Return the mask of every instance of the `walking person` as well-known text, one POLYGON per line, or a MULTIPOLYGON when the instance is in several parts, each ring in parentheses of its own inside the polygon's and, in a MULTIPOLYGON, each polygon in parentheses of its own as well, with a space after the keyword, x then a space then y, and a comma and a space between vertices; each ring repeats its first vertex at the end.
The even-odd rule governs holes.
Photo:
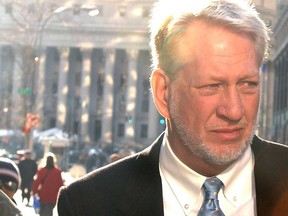
POLYGON ((27 206, 29 206, 30 200, 31 189, 32 189, 33 178, 37 171, 37 165, 36 161, 32 159, 30 150, 25 150, 25 152, 24 156, 20 161, 18 165, 21 177, 21 182, 22 200, 23 204, 26 197, 27 200, 27 206))
POLYGON ((37 171, 36 177, 33 183, 32 188, 32 194, 35 196, 39 196, 40 202, 40 208, 39 212, 40 216, 52 216, 53 214, 53 209, 55 206, 57 198, 57 195, 60 187, 63 186, 63 180, 61 174, 61 169, 57 166, 56 162, 56 158, 54 154, 53 153, 49 153, 45 158, 46 158, 46 163, 45 167, 41 168, 37 171))
POLYGON ((261 92, 261 66, 267 57, 269 48, 269 30, 255 9, 254 5, 245 0, 160 0, 155 4, 150 25, 151 40, 150 42, 153 61, 153 69, 150 80, 153 100, 159 112, 166 120, 166 129, 149 147, 138 153, 91 172, 82 178, 61 189, 58 200, 58 216, 121 216, 205 216, 209 215, 230 216, 280 216, 287 215, 288 209, 288 146, 264 140, 257 136, 256 132, 261 92))

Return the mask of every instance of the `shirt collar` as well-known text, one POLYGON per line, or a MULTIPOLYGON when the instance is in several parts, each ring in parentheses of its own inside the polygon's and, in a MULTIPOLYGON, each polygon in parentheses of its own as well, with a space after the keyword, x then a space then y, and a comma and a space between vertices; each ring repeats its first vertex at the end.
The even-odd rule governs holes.
POLYGON ((250 145, 242 156, 233 164, 229 167, 223 172, 217 176, 224 184, 224 195, 226 198, 233 206, 238 207, 248 202, 253 198, 255 198, 254 176, 253 171, 254 163, 254 156, 252 152, 250 145))
MULTIPOLYGON (((185 210, 188 212, 196 205, 201 205, 203 197, 201 190, 203 184, 207 177, 201 175, 188 167, 176 156, 171 148, 166 134, 165 135, 161 146, 159 166, 160 171, 170 186, 182 207, 187 203, 191 203, 191 208, 185 210)), ((234 163, 223 172, 217 176, 224 184, 224 197, 225 201, 230 207, 235 208, 245 205, 245 203, 251 202, 251 199, 255 199, 254 174, 253 176, 254 158, 250 145, 242 156, 234 163)))
POLYGON ((160 157, 159 162, 160 170, 164 177, 167 181, 181 205, 184 206, 190 203, 190 207, 185 209, 188 213, 196 203, 201 202, 201 189, 202 185, 206 178, 191 169, 182 162, 177 157, 172 150, 169 144, 169 142, 166 136, 164 137, 160 153, 160 157))

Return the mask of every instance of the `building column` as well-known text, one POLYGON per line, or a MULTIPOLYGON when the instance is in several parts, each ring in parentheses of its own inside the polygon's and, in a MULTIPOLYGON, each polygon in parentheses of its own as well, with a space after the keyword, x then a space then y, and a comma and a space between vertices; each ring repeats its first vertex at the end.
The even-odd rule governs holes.
POLYGON ((14 47, 14 58, 15 58, 14 62, 13 79, 12 99, 11 110, 8 112, 11 112, 11 127, 14 128, 20 128, 24 126, 24 122, 25 118, 24 113, 24 105, 25 95, 23 95, 19 93, 19 89, 22 88, 22 76, 23 72, 21 67, 22 65, 22 61, 23 59, 21 53, 22 50, 14 47))
POLYGON ((269 100, 268 104, 267 105, 267 109, 266 128, 266 132, 265 130, 266 135, 265 138, 271 140, 273 136, 272 134, 273 126, 273 115, 274 93, 275 72, 276 72, 272 62, 270 61, 268 61, 267 67, 268 65, 267 76, 267 97, 269 100))
POLYGON ((158 111, 155 106, 153 99, 152 93, 150 93, 149 96, 149 105, 148 122, 148 138, 150 141, 150 142, 154 140, 159 134, 158 133, 158 127, 159 123, 158 119, 159 115, 158 111))
MULTIPOLYGON (((3 62, 2 58, 4 57, 0 56, 0 77, 3 79, 0 79, 0 113, 2 114, 3 109, 5 105, 4 104, 4 100, 3 93, 1 93, 5 90, 1 90, 1 87, 5 84, 3 84, 5 77, 6 79, 4 72, 3 73, 2 60, 3 62), (3 78, 4 76, 4 80, 3 78)), ((0 47, 0 51, 2 54, 3 50, 3 48, 1 45, 0 47)), ((4 124, 3 123, 3 127, 0 123, 0 127, 4 128, 4 124)), ((1 124, 1 120, 0 122, 1 124)))
POLYGON ((89 89, 91 82, 91 57, 92 49, 82 49, 82 55, 83 59, 82 66, 81 82, 80 95, 81 100, 80 115, 80 131, 82 138, 82 142, 87 143, 91 142, 90 141, 89 132, 89 114, 88 110, 89 104, 89 89))
POLYGON ((105 56, 105 69, 103 93, 102 114, 102 118, 101 139, 101 143, 103 144, 107 144, 112 142, 112 130, 113 98, 113 90, 114 84, 113 75, 115 60, 115 50, 113 49, 108 49, 103 51, 103 52, 105 56))
POLYGON ((69 48, 60 48, 59 51, 59 58, 60 56, 59 63, 59 75, 58 79, 57 104, 57 122, 56 124, 58 129, 64 129, 64 127, 66 119, 67 108, 66 107, 66 103, 68 91, 68 79, 67 81, 69 66, 68 58, 69 56, 69 48))
MULTIPOLYGON (((6 63, 4 58, 2 54, 0 57, 0 78, 1 76, 0 83, 0 116, 1 114, 0 123, 0 128, 3 129, 7 129, 9 128, 8 117, 10 114, 8 113, 11 113, 11 107, 9 107, 8 90, 6 87, 8 86, 7 80, 10 80, 9 75, 8 77, 7 68, 5 71, 4 66, 6 63), (4 65, 3 63, 4 61, 4 65)), ((0 46, 0 52, 3 53, 5 52, 3 46, 0 46)))
POLYGON ((42 49, 41 48, 40 55, 38 64, 37 68, 38 67, 35 73, 35 82, 34 86, 35 96, 34 112, 39 115, 40 119, 38 127, 40 131, 42 129, 43 117, 43 109, 44 99, 45 83, 44 78, 45 80, 45 74, 46 54, 46 47, 42 49))
POLYGON ((129 60, 128 65, 127 83, 126 102, 126 116, 127 120, 125 123, 125 136, 129 142, 134 140, 135 128, 136 107, 136 103, 137 85, 137 64, 138 50, 133 49, 125 51, 127 52, 128 60, 129 60))

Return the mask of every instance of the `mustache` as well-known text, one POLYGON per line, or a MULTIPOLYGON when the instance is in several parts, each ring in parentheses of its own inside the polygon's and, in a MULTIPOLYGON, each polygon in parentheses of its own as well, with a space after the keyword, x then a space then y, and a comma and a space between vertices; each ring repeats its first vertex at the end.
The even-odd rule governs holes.
POLYGON ((246 119, 242 119, 241 121, 237 122, 231 122, 215 123, 210 123, 205 125, 205 129, 209 130, 213 130, 230 129, 236 129, 234 128, 239 129, 244 128, 248 126, 248 123, 246 119))

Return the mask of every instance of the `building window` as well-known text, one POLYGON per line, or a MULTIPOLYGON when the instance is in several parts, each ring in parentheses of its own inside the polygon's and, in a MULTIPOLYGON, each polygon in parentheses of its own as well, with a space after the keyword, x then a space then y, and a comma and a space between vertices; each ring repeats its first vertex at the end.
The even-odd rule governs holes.
POLYGON ((100 73, 98 74, 97 87, 97 94, 98 96, 102 96, 103 95, 104 83, 104 73, 100 73))
POLYGON ((77 71, 75 75, 75 82, 76 86, 81 86, 82 79, 82 75, 81 71, 77 71))
POLYGON ((119 103, 119 113, 125 113, 126 109, 126 100, 125 95, 121 94, 120 100, 119 103))
POLYGON ((144 113, 148 113, 149 109, 149 101, 146 99, 142 101, 142 105, 141 109, 142 107, 141 111, 144 113))
POLYGON ((126 7, 125 6, 121 6, 119 9, 119 16, 121 17, 125 17, 126 15, 126 7))
POLYGON ((52 94, 55 95, 57 94, 58 88, 58 84, 54 82, 52 84, 52 94))
POLYGON ((143 7, 142 10, 142 17, 148 17, 150 14, 150 8, 146 7, 143 7))
POLYGON ((121 124, 118 124, 118 137, 124 137, 124 131, 125 127, 123 123, 119 123, 121 124))
POLYGON ((79 15, 80 13, 81 6, 79 4, 75 4, 73 7, 73 14, 75 15, 79 15))
POLYGON ((49 123, 49 127, 52 128, 56 127, 56 119, 55 118, 51 118, 49 123))
POLYGON ((73 127, 72 130, 73 134, 78 134, 79 130, 79 122, 78 121, 74 121, 73 127))
POLYGON ((95 141, 99 140, 101 138, 101 134, 102 128, 101 120, 95 120, 95 130, 94 135, 95 141))
POLYGON ((141 138, 147 138, 148 136, 148 126, 146 124, 142 124, 141 127, 141 129, 140 134, 141 138))
POLYGON ((142 84, 143 91, 142 92, 142 105, 141 110, 143 113, 147 113, 149 110, 149 97, 150 91, 149 93, 150 84, 149 79, 148 77, 144 77, 142 84))
POLYGON ((9 13, 8 14, 12 13, 13 8, 12 5, 13 4, 6 4, 5 7, 5 13, 9 13))

